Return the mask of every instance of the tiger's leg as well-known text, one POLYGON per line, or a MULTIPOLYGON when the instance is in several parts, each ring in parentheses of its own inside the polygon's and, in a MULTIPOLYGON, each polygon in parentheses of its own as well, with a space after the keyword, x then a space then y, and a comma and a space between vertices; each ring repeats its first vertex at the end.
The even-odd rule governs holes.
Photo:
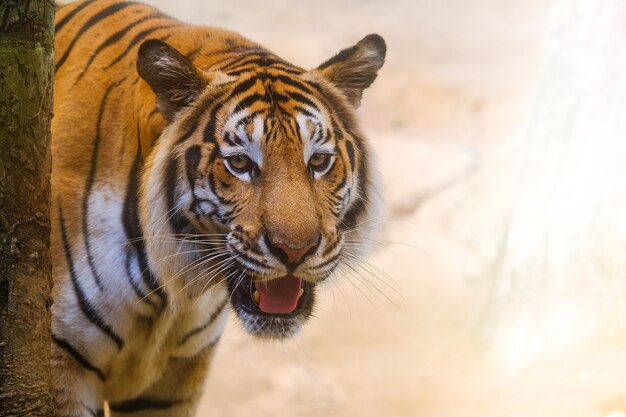
POLYGON ((121 402, 114 402, 109 404, 112 417, 190 417, 195 416, 197 407, 203 392, 204 384, 210 364, 214 349, 214 344, 192 357, 188 358, 170 358, 167 369, 161 379, 140 396, 133 399, 121 402))
POLYGON ((102 394, 102 381, 103 375, 101 371, 91 365, 87 359, 74 347, 66 340, 59 337, 53 336, 51 363, 52 369, 52 388, 57 410, 57 417, 97 417, 104 416, 103 406, 104 402, 102 394))

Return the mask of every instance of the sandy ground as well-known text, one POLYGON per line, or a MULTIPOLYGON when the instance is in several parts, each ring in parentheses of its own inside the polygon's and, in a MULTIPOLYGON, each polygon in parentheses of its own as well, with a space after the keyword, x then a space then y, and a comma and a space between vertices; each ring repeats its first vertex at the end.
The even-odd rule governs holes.
MULTIPOLYGON (((387 210, 384 231, 368 264, 357 274, 337 277, 337 283, 323 289, 317 316, 297 339, 283 343, 260 342, 248 337, 233 319, 220 345, 201 408, 201 416, 327 416, 338 417, 395 416, 462 417, 515 416, 534 417, 625 416, 618 411, 626 406, 624 344, 607 344, 601 351, 576 343, 535 356, 538 344, 521 334, 485 337, 485 323, 490 321, 488 262, 450 227, 458 210, 465 210, 457 192, 471 182, 509 138, 522 131, 529 116, 538 67, 541 40, 549 4, 548 0, 433 0, 284 2, 278 0, 217 2, 151 0, 147 1, 186 21, 216 25, 237 30, 297 64, 311 68, 371 32, 381 33, 388 41, 388 60, 374 86, 365 94, 361 115, 379 159, 386 190, 387 210)), ((558 319, 554 327, 557 336, 560 328, 558 319)))

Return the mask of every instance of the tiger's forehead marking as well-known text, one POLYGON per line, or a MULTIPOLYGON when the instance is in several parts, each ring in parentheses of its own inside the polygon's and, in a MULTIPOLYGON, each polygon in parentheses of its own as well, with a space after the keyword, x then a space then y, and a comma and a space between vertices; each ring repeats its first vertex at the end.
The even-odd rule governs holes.
MULTIPOLYGON (((228 117, 223 126, 222 132, 225 142, 221 148, 221 152, 225 156, 237 154, 246 154, 261 168, 263 163, 263 147, 265 142, 266 126, 267 122, 260 113, 251 118, 251 110, 247 108, 233 113, 228 117)), ((298 131, 298 135, 303 147, 303 159, 306 164, 314 153, 334 153, 336 147, 324 138, 324 121, 323 114, 317 109, 306 106, 306 111, 300 112, 292 116, 298 131)))
POLYGON ((225 123, 223 129, 224 133, 227 132, 235 132, 237 129, 239 124, 247 118, 249 114, 249 109, 243 109, 238 111, 231 114, 225 123))
POLYGON ((302 139, 304 152, 303 155, 305 163, 307 163, 312 155, 317 152, 332 153, 335 147, 330 143, 323 143, 323 134, 322 121, 316 118, 301 113, 296 116, 296 120, 300 135, 302 139))
POLYGON ((263 160, 261 145, 264 129, 264 121, 261 115, 256 115, 252 121, 250 130, 248 120, 249 112, 246 108, 233 114, 229 117, 224 125, 223 132, 223 137, 230 138, 221 148, 221 151, 224 156, 228 156, 236 154, 245 154, 261 168, 263 160))
POLYGON ((296 119, 297 123, 303 142, 311 141, 312 137, 311 127, 314 127, 314 122, 308 117, 303 114, 297 114, 296 119))

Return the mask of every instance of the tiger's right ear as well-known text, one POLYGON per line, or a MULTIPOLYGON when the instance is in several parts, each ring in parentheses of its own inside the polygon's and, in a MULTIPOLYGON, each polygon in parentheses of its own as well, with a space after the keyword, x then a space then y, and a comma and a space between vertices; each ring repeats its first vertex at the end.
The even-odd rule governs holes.
POLYGON ((357 107, 360 105, 363 90, 370 86, 377 76, 377 72, 384 64, 386 53, 386 45, 384 39, 380 36, 376 34, 370 34, 361 40, 355 45, 349 48, 344 49, 330 59, 319 66, 316 70, 320 72, 324 78, 330 81, 341 90, 351 104, 357 107))
POLYGON ((149 85, 156 96, 156 106, 166 120, 171 121, 174 115, 183 108, 191 104, 201 93, 208 81, 191 61, 168 44, 160 40, 151 39, 142 43, 138 51, 137 70, 139 74, 149 85))

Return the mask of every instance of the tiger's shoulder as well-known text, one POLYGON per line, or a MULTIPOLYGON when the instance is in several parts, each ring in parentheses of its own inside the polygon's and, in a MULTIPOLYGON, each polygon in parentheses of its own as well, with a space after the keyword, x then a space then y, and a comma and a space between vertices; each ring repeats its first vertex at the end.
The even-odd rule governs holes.
POLYGON ((138 81, 134 67, 136 60, 136 52, 142 41, 149 39, 158 39, 168 43, 200 68, 208 67, 229 54, 248 49, 262 49, 259 45, 234 32, 214 27, 189 25, 173 18, 152 7, 139 2, 115 0, 83 0, 64 6, 58 10, 55 19, 55 34, 57 86, 63 90, 75 87, 87 86, 93 88, 123 74, 130 68, 133 73, 133 83, 138 81))

